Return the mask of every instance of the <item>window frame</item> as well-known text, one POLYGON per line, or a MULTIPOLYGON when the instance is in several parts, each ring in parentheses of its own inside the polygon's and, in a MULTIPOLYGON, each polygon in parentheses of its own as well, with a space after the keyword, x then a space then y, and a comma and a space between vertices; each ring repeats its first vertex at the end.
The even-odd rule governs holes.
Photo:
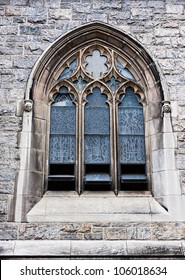
POLYGON ((125 94, 128 87, 133 87, 134 93, 140 96, 140 102, 143 107, 143 112, 146 102, 144 92, 140 83, 135 80, 125 77, 119 73, 115 65, 118 58, 125 62, 126 68, 131 77, 135 77, 139 80, 140 78, 125 57, 111 48, 98 43, 92 43, 83 48, 79 49, 77 52, 67 57, 63 64, 58 72, 59 79, 55 84, 50 93, 49 97, 53 102, 53 96, 60 87, 65 86, 67 87, 69 92, 75 96, 74 101, 76 108, 76 182, 76 186, 75 190, 80 194, 84 191, 85 164, 84 157, 84 129, 85 107, 87 103, 88 95, 92 93, 94 88, 97 87, 101 90, 101 94, 105 94, 107 97, 107 102, 109 106, 110 118, 110 145, 111 163, 110 168, 111 172, 112 189, 117 196, 120 189, 120 178, 119 174, 120 172, 118 150, 118 108, 120 101, 120 96, 125 94), (108 70, 103 74, 101 73, 99 78, 94 78, 85 70, 86 64, 85 57, 93 54, 94 50, 99 50, 100 54, 107 57, 107 63, 106 63, 108 70), (82 74, 87 83, 83 90, 78 91, 73 82, 77 80, 82 74), (60 79, 61 76, 72 63, 76 59, 77 63, 77 67, 72 70, 72 74, 64 79, 60 79), (116 90, 112 90, 106 83, 113 75, 120 83, 116 90))

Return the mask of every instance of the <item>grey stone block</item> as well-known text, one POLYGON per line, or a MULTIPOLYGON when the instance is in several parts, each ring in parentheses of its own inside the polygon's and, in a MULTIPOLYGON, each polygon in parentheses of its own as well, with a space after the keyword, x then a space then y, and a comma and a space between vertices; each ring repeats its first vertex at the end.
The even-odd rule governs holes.
POLYGON ((173 256, 182 256, 182 249, 181 242, 179 241, 164 241, 166 242, 158 241, 127 241, 127 252, 129 256, 148 256, 146 255, 155 256, 166 256, 164 255, 173 256))
POLYGON ((15 241, 0 241, 0 256, 11 256, 15 253, 14 252, 15 241))
POLYGON ((29 5, 27 4, 31 1, 29 0, 10 0, 10 5, 15 6, 24 6, 29 5))
POLYGON ((59 239, 60 234, 61 226, 57 224, 40 224, 42 225, 36 224, 20 224, 19 231, 19 238, 22 240, 29 240, 33 239, 38 240, 54 240, 59 239))
POLYGON ((3 223, 1 224, 0 225, 0 240, 13 240, 17 239, 18 231, 18 226, 16 224, 12 223, 3 223))
POLYGON ((169 223, 162 222, 164 223, 159 223, 155 222, 157 223, 151 224, 152 238, 152 239, 165 240, 178 240, 185 239, 185 223, 181 222, 173 222, 169 223))
POLYGON ((40 35, 41 32, 40 27, 36 26, 38 27, 34 27, 27 25, 23 25, 25 26, 20 26, 20 34, 31 35, 40 35))
POLYGON ((103 240, 104 238, 103 237, 103 233, 85 233, 84 235, 84 239, 87 240, 103 240))
POLYGON ((126 251, 126 242, 122 241, 104 241, 99 240, 95 241, 71 241, 71 256, 83 256, 81 255, 88 256, 112 256, 112 255, 116 256, 121 255, 123 256, 127 254, 126 251))
POLYGON ((68 241, 57 241, 59 240, 53 241, 49 241, 39 240, 41 241, 35 240, 37 241, 34 240, 30 241, 16 241, 14 255, 21 256, 65 256, 70 255, 70 242, 68 241))

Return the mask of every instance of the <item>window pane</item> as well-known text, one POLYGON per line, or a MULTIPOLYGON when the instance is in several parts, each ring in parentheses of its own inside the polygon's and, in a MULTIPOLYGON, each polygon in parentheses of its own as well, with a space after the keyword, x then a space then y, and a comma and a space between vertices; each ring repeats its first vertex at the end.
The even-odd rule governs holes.
POLYGON ((144 128, 144 124, 143 109, 141 104, 140 104, 138 96, 134 92, 133 88, 127 88, 126 93, 121 98, 121 102, 118 109, 118 117, 119 121, 118 123, 119 141, 120 163, 123 164, 141 164, 145 163, 145 149, 144 128))
POLYGON ((145 148, 144 137, 142 136, 126 136, 121 135, 119 136, 120 148, 120 163, 124 164, 127 163, 145 163, 145 148))
POLYGON ((107 133, 108 135, 110 130, 109 123, 109 109, 104 107, 100 108, 95 107, 85 108, 85 133, 96 134, 102 134, 107 133))
POLYGON ((144 133, 143 111, 143 109, 141 108, 134 108, 120 107, 119 110, 119 133, 122 134, 128 135, 129 134, 133 135, 136 134, 143 135, 144 133))
POLYGON ((85 107, 85 120, 84 118, 85 126, 85 141, 84 145, 85 149, 85 163, 97 164, 98 163, 110 163, 110 114, 108 105, 106 102, 106 96, 101 93, 100 89, 96 87, 93 90, 92 94, 88 94, 87 101, 88 101, 85 107))
POLYGON ((108 134, 108 136, 100 135, 86 135, 85 138, 85 161, 86 165, 88 163, 110 163, 110 138, 108 134))
POLYGON ((73 102, 74 98, 72 94, 68 93, 68 89, 65 87, 61 87, 58 93, 54 95, 54 102, 51 106, 50 127, 50 163, 75 163, 76 145, 76 135, 75 137, 76 129, 76 108, 73 102))
POLYGON ((51 135, 50 138, 50 163, 75 163, 75 135, 51 135))
POLYGON ((92 93, 88 95, 87 100, 88 101, 86 105, 86 108, 91 107, 107 107, 107 108, 109 107, 107 103, 106 102, 107 99, 106 95, 102 94, 101 93, 100 89, 97 87, 94 88, 92 93))
POLYGON ((64 134, 66 133, 71 134, 75 134, 75 122, 76 124, 75 115, 75 108, 67 107, 57 107, 53 106, 51 109, 51 133, 59 133, 64 134))

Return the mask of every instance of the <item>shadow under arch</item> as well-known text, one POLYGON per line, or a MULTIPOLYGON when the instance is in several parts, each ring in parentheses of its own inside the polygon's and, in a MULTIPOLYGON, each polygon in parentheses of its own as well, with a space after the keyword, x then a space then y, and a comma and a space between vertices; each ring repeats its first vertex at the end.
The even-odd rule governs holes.
MULTIPOLYGON (((95 22, 86 24, 75 29, 58 38, 55 42, 48 47, 37 61, 32 71, 27 84, 25 100, 33 100, 33 110, 23 112, 23 128, 21 135, 27 146, 20 147, 21 151, 21 168, 19 171, 17 182, 17 193, 15 199, 15 221, 26 221, 26 215, 30 210, 42 197, 47 188, 47 163, 48 163, 47 152, 49 149, 49 144, 47 140, 50 114, 50 102, 48 101, 50 90, 56 82, 59 75, 61 64, 70 56, 81 48, 93 44, 102 44, 113 49, 126 58, 136 71, 138 71, 141 78, 147 105, 145 109, 146 133, 148 149, 147 161, 150 162, 158 155, 153 156, 151 147, 152 143, 158 141, 155 135, 159 135, 164 130, 163 121, 161 114, 162 101, 168 100, 168 95, 167 90, 163 91, 167 87, 163 84, 165 80, 160 78, 162 75, 159 68, 145 49, 134 39, 129 35, 107 24, 100 22, 95 22)), ((166 195, 166 190, 159 193, 159 197, 166 195)), ((159 148, 159 144, 157 150, 161 155, 164 151, 159 148)), ((151 177, 157 174, 151 175, 151 171, 148 171, 151 177)), ((169 169, 176 170, 174 166, 169 169)), ((175 147, 167 147, 171 150, 175 147)), ((151 183, 151 187, 156 183, 151 183)), ((168 175, 164 174, 165 179, 168 175)), ((154 195, 156 190, 153 190, 154 195)))

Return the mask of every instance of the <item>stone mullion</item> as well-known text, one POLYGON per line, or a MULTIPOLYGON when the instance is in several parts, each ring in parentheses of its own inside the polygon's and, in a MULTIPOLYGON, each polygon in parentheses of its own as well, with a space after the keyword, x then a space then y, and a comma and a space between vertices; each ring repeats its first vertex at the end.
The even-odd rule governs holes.
POLYGON ((76 157, 77 163, 76 172, 77 170, 76 179, 76 189, 79 195, 82 193, 83 189, 83 173, 84 161, 83 157, 84 137, 83 138, 84 132, 84 127, 83 123, 84 115, 84 106, 82 103, 82 99, 80 95, 79 97, 79 101, 77 109, 77 133, 76 137, 77 141, 76 148, 76 157))
POLYGON ((113 183, 113 189, 116 195, 118 195, 118 166, 117 162, 118 163, 117 142, 117 125, 116 108, 116 101, 115 96, 113 96, 112 109, 112 151, 113 155, 112 162, 113 171, 112 169, 113 183))

